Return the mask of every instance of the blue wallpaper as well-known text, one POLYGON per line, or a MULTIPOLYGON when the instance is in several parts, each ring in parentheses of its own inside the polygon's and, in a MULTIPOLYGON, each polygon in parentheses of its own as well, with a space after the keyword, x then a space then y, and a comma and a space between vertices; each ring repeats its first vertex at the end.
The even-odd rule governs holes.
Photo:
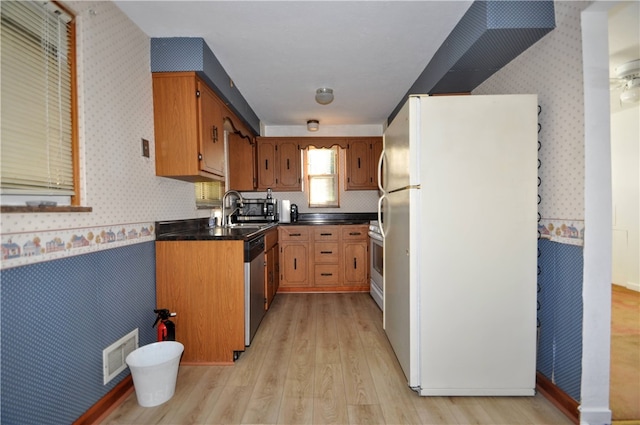
POLYGON ((388 118, 388 123, 392 121, 410 94, 469 92, 523 52, 555 28, 554 2, 549 0, 541 1, 475 1, 450 34, 388 118))
POLYGON ((553 382, 576 401, 580 401, 582 367, 582 327, 583 307, 582 303, 583 257, 582 247, 558 243, 542 239, 538 243, 540 254, 538 263, 540 270, 538 281, 539 288, 538 297, 539 306, 538 317, 540 327, 537 358, 537 370, 553 382))
POLYGON ((155 301, 155 246, 153 241, 89 254, 2 270, 0 291, 2 332, 1 342, 2 398, 0 422, 4 424, 67 424, 74 421, 118 383, 129 374, 128 368, 107 385, 103 385, 102 364, 102 350, 135 328, 139 328, 139 341, 141 346, 155 341, 155 332, 153 328, 155 301))

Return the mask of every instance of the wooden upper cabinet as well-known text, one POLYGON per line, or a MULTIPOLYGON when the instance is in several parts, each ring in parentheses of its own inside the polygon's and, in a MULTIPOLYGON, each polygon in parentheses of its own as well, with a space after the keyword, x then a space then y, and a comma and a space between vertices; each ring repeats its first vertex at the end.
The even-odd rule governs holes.
POLYGON ((276 150, 276 140, 258 138, 257 148, 258 164, 258 188, 261 189, 275 188, 276 184, 276 168, 275 164, 276 150))
POLYGON ((301 160, 300 150, 295 139, 281 138, 258 138, 258 190, 265 190, 269 188, 275 191, 301 191, 301 176, 300 174, 301 160))
POLYGON ((227 189, 232 189, 240 191, 254 191, 257 187, 256 150, 255 138, 240 128, 235 131, 228 131, 227 142, 228 161, 227 180, 227 189))
POLYGON ((361 138, 349 138, 347 152, 346 151, 347 163, 346 190, 372 190, 377 189, 377 163, 382 150, 382 137, 363 137, 361 138))
POLYGON ((282 190, 295 191, 301 189, 301 177, 300 173, 301 159, 301 154, 297 144, 293 141, 280 141, 276 147, 279 176, 276 177, 277 187, 282 190))
POLYGON ((222 111, 224 107, 215 94, 194 72, 182 72, 178 73, 153 73, 153 92, 156 170, 157 175, 189 181, 200 181, 223 180, 225 155, 222 128, 222 111))
POLYGON ((224 177, 225 173, 225 153, 223 127, 222 105, 219 102, 214 92, 203 82, 198 80, 197 84, 199 97, 201 129, 200 138, 200 152, 202 153, 201 168, 204 171, 209 172, 218 176, 224 177))

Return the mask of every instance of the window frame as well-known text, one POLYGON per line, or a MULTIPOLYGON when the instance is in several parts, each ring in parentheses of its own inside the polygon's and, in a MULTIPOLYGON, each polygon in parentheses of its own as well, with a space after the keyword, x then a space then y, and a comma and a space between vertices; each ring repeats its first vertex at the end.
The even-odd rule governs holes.
POLYGON ((303 148, 304 178, 307 189, 307 201, 309 208, 340 208, 340 154, 341 148, 337 144, 329 147, 318 147, 311 145, 303 148), (312 150, 331 150, 334 152, 335 162, 335 173, 331 174, 309 174, 309 151, 312 150), (321 204, 316 203, 312 203, 311 181, 316 176, 319 178, 326 178, 330 175, 334 182, 336 198, 331 203, 325 202, 321 204))
MULTIPOLYGON (((67 24, 68 59, 69 65, 69 91, 70 97, 69 101, 70 113, 69 121, 71 137, 70 144, 71 150, 70 154, 72 178, 73 195, 22 195, 2 194, 1 213, 22 212, 73 212, 77 211, 84 212, 91 211, 91 207, 82 207, 80 176, 79 136, 78 119, 78 89, 77 66, 78 61, 77 52, 77 35, 76 14, 60 2, 53 0, 48 2, 69 16, 70 20, 67 24), (70 205, 56 206, 41 205, 37 206, 25 206, 21 205, 27 198, 48 200, 59 200, 61 196, 69 200, 70 205)), ((34 0, 30 3, 39 3, 34 0)))

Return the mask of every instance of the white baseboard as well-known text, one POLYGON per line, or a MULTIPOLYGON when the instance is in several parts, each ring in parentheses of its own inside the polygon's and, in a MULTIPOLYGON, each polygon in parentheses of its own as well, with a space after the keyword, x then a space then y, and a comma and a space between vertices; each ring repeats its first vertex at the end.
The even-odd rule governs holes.
POLYGON ((600 408, 601 409, 591 408, 586 408, 579 407, 580 413, 580 425, 610 425, 612 422, 612 413, 610 409, 600 408))
POLYGON ((634 282, 627 282, 624 286, 628 289, 638 292, 640 292, 640 283, 634 282))

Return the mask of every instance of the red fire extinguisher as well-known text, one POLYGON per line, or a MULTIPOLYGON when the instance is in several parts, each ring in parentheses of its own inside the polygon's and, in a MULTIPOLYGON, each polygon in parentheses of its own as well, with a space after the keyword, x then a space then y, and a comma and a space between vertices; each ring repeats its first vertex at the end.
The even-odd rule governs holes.
POLYGON ((157 342, 166 341, 175 341, 175 324, 168 317, 175 317, 177 313, 172 313, 167 309, 155 309, 154 312, 158 315, 153 325, 154 328, 157 324, 157 342))

